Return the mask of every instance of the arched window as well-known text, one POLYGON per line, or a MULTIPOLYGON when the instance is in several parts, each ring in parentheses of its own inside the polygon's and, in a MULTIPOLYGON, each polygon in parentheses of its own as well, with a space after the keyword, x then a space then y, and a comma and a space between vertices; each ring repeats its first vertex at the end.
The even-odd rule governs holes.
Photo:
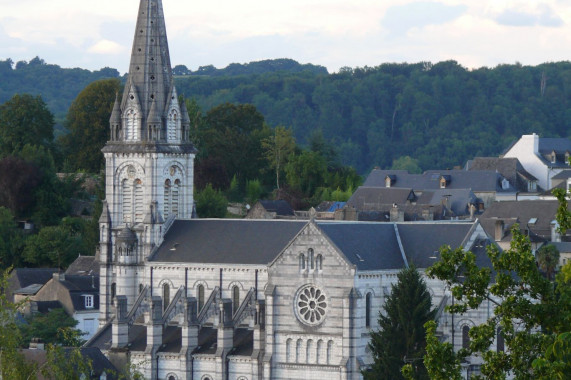
POLYGON ((171 194, 171 183, 170 179, 165 180, 164 191, 164 200, 163 204, 164 210, 164 217, 167 218, 170 214, 171 194))
POLYGON ((469 330, 470 330, 469 326, 465 325, 462 328, 462 347, 467 349, 468 348, 469 348, 470 343, 469 330))
POLYGON ((292 353, 292 339, 287 339, 286 344, 286 362, 290 362, 293 360, 292 353))
POLYGON ((323 259, 321 254, 318 254, 316 258, 316 268, 318 271, 322 271, 322 261, 323 259))
POLYGON ((302 352, 302 340, 300 339, 298 339, 296 343, 296 363, 300 363, 302 352))
POLYGON ((320 339, 317 344, 317 356, 316 360, 317 364, 323 364, 324 356, 324 344, 323 340, 320 339))
POLYGON ((205 301, 204 302, 205 291, 204 287, 201 283, 198 287, 197 291, 198 305, 198 312, 199 314, 202 309, 205 301))
POLYGON ((132 223, 132 187, 130 182, 127 178, 122 181, 122 207, 123 221, 126 223, 132 223))
POLYGON ((116 294, 116 283, 112 283, 111 286, 111 300, 115 298, 116 294))
POLYGON ((168 139, 169 141, 173 141, 177 139, 178 115, 176 111, 172 110, 169 114, 167 128, 167 133, 168 139))
POLYGON ((371 293, 367 293, 366 298, 366 310, 365 323, 367 328, 370 328, 371 326, 371 315, 372 299, 372 295, 371 293))
POLYGON ((500 326, 497 330, 497 352, 504 352, 505 348, 503 332, 500 326))
POLYGON ((300 270, 305 270, 306 268, 306 263, 305 256, 302 252, 299 257, 299 264, 300 270))
POLYGON ((174 183, 174 185, 172 189, 172 201, 171 206, 173 215, 178 215, 179 207, 179 197, 181 181, 177 178, 174 183))
POLYGON ((314 256, 314 252, 313 249, 310 248, 308 251, 308 267, 312 270, 316 269, 315 268, 314 256))
POLYGON ((135 222, 139 223, 143 221, 143 216, 144 218, 143 211, 144 207, 143 206, 143 189, 142 182, 139 178, 135 182, 134 197, 135 197, 134 201, 135 205, 134 204, 135 214, 135 222))
POLYGON ((165 283, 163 286, 163 308, 165 311, 170 302, 170 288, 169 284, 165 283))
POLYGON ((332 356, 333 346, 333 342, 334 341, 330 340, 327 345, 327 364, 332 364, 332 356))
POLYGON ((240 290, 238 286, 234 286, 232 289, 232 299, 233 313, 236 313, 240 305, 240 290))
POLYGON ((125 140, 138 140, 139 138, 139 126, 137 114, 134 110, 130 109, 131 110, 128 110, 126 114, 127 122, 127 128, 125 132, 125 140))
POLYGON ((305 357, 306 363, 311 363, 313 358, 312 359, 313 353, 313 348, 314 350, 313 343, 313 339, 312 341, 311 339, 307 341, 306 352, 306 359, 305 357))

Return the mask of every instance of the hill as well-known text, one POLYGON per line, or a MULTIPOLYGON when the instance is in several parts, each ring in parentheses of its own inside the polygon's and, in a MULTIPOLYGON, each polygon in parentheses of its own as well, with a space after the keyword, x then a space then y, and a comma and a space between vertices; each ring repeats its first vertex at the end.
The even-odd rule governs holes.
MULTIPOLYGON (((535 132, 545 137, 568 137, 571 118, 571 62, 548 63, 536 66, 508 65, 470 70, 453 61, 435 63, 386 63, 376 67, 344 68, 338 73, 329 74, 322 66, 302 65, 292 60, 284 59, 230 65, 222 70, 207 65, 194 72, 181 65, 175 67, 177 89, 187 97, 195 98, 203 112, 226 102, 255 105, 270 125, 282 125, 292 128, 298 142, 303 144, 318 130, 338 151, 343 163, 354 167, 363 174, 375 165, 388 169, 398 157, 409 156, 417 160, 420 169, 452 168, 475 156, 497 155, 514 140, 523 134, 535 132)), ((101 78, 120 76, 116 70, 107 68, 94 72, 78 69, 62 69, 36 58, 28 63, 17 63, 14 68, 11 61, 0 61, 0 103, 6 100, 14 93, 41 94, 53 112, 58 116, 64 114, 72 100, 87 83, 101 78)))

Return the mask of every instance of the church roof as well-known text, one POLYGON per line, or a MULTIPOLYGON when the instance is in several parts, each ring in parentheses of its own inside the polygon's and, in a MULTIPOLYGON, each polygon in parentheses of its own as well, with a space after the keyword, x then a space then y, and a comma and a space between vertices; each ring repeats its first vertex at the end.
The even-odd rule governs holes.
POLYGON ((151 260, 157 262, 187 262, 209 264, 226 264, 265 265, 271 262, 302 229, 306 222, 281 220, 218 220, 199 219, 195 220, 178 220, 173 223, 166 235, 163 243, 151 260))
MULTIPOLYGON (((268 265, 275 260, 278 256, 308 223, 303 221, 273 220, 205 220, 177 220, 166 234, 164 242, 150 260, 154 262, 178 262, 202 264, 268 265)), ((405 266, 404 255, 409 263, 425 269, 433 263, 430 258, 442 245, 449 245, 453 248, 460 246, 467 238, 474 226, 474 222, 436 222, 396 223, 319 221, 316 224, 323 233, 358 270, 384 270, 399 269, 405 266)))

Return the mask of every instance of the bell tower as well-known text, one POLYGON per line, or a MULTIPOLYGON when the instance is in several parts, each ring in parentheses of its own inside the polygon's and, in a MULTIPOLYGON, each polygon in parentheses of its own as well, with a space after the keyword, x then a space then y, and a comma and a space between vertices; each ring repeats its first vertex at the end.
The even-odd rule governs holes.
POLYGON ((106 198, 100 222, 100 274, 101 278, 100 297, 100 323, 109 321, 114 296, 126 296, 128 309, 132 306, 145 279, 145 262, 155 247, 160 245, 167 228, 174 219, 186 219, 192 217, 194 205, 193 191, 195 147, 189 140, 190 119, 184 101, 180 102, 174 85, 162 4, 162 0, 141 0, 139 8, 127 82, 122 96, 116 98, 110 121, 111 138, 103 149, 106 164, 105 173, 106 198))

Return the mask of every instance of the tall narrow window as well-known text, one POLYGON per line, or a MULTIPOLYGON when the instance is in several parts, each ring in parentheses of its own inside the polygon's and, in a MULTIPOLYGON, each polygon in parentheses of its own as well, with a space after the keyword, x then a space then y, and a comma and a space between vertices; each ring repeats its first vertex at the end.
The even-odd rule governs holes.
POLYGON ((238 286, 234 286, 232 290, 232 296, 233 304, 232 302, 233 310, 233 315, 237 311, 240 305, 240 290, 238 286))
POLYGON ((178 216, 179 206, 179 198, 180 186, 181 182, 178 178, 176 181, 175 179, 174 185, 172 189, 172 214, 176 216, 178 216))
POLYGON ((504 342, 504 338, 501 327, 500 326, 497 330, 497 352, 504 352, 505 348, 504 342))
POLYGON ((166 310, 170 302, 170 287, 169 285, 165 283, 163 286, 163 309, 166 310))
POLYGON ((134 207, 135 211, 135 223, 139 223, 143 221, 144 214, 143 216, 144 209, 143 204, 143 187, 142 182, 139 178, 135 182, 134 197, 135 195, 134 203, 135 203, 134 207))
POLYGON ((323 258, 321 254, 318 254, 316 258, 316 267, 317 271, 322 271, 322 264, 323 258))
POLYGON ((320 339, 317 344, 317 356, 316 360, 317 364, 323 364, 324 354, 324 344, 323 340, 320 339))
POLYGON ((167 133, 168 139, 169 141, 173 141, 177 139, 177 131, 178 117, 177 112, 173 110, 169 114, 168 118, 167 133))
POLYGON ((367 328, 371 327, 371 310, 372 304, 371 306, 372 297, 371 293, 367 293, 366 298, 366 310, 365 323, 367 328))
POLYGON ((199 285, 197 290, 198 306, 198 312, 199 314, 204 305, 205 290, 203 284, 199 285))
POLYGON ((332 357, 333 345, 333 341, 329 340, 327 346, 327 364, 332 364, 332 357))
POLYGON ((311 247, 308 251, 308 265, 311 270, 313 270, 315 269, 314 254, 313 248, 312 250, 311 247))
POLYGON ((138 140, 139 138, 139 129, 137 113, 133 110, 132 109, 127 111, 126 115, 127 119, 127 126, 125 134, 125 140, 138 140))
POLYGON ((306 263, 305 256, 302 252, 299 257, 299 264, 300 270, 305 270, 306 268, 306 263))
POLYGON ((469 330, 470 330, 469 326, 465 325, 464 325, 462 329, 462 347, 466 349, 469 348, 470 343, 469 330))
POLYGON ((128 179, 124 179, 122 183, 122 205, 123 221, 126 223, 132 223, 132 187, 128 179))
POLYGON ((166 218, 170 215, 171 197, 171 183, 170 179, 165 180, 164 191, 164 200, 163 204, 164 210, 164 217, 166 218))
POLYGON ((293 360, 292 353, 292 339, 287 339, 286 344, 286 362, 290 362, 293 360))
POLYGON ((113 300, 115 298, 116 294, 116 283, 112 283, 111 286, 111 300, 113 300))
POLYGON ((305 357, 306 363, 311 363, 313 354, 312 353, 314 348, 313 345, 313 339, 312 341, 311 339, 307 341, 306 352, 306 359, 305 357))

